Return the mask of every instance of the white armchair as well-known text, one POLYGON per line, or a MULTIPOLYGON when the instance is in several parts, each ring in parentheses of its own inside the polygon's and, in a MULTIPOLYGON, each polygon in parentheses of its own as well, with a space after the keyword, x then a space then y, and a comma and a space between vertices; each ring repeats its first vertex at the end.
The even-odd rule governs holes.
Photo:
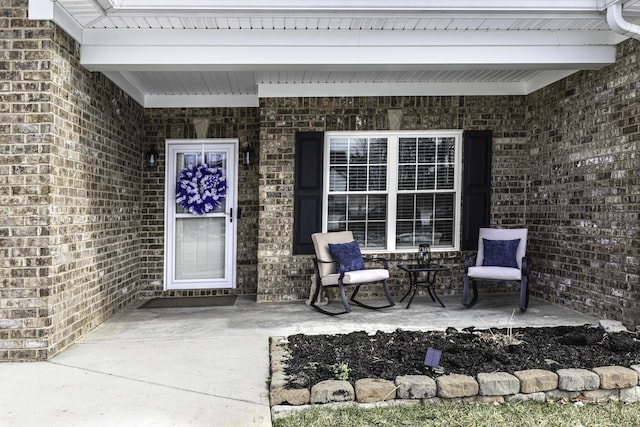
POLYGON ((526 311, 529 299, 529 261, 526 255, 526 251, 528 230, 523 228, 519 229, 501 229, 481 228, 479 232, 478 251, 465 257, 465 271, 462 304, 468 307, 474 306, 478 298, 477 282, 520 282, 520 299, 519 306, 521 311, 526 311), (473 290, 473 296, 470 302, 467 302, 470 283, 473 290))
POLYGON ((386 308, 395 305, 386 286, 389 275, 387 259, 381 258, 363 258, 358 245, 354 240, 351 230, 342 232, 318 233, 311 234, 316 256, 313 260, 316 274, 316 286, 309 305, 321 313, 332 315, 344 314, 350 312, 351 308, 345 294, 345 286, 351 286, 355 288, 348 300, 358 305, 370 309, 386 308), (361 285, 369 284, 381 284, 389 304, 379 307, 370 306, 355 299, 361 285), (338 287, 345 311, 331 312, 320 308, 317 304, 321 289, 328 287, 338 287), (367 268, 363 265, 365 261, 376 261, 380 263, 382 268, 367 268))

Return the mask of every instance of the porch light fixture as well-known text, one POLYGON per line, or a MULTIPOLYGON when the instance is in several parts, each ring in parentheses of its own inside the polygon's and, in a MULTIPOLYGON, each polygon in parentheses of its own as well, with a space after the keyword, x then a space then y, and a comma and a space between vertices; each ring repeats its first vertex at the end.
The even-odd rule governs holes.
POLYGON ((145 155, 145 165, 146 169, 156 169, 158 166, 159 160, 158 162, 158 157, 159 155, 155 147, 155 145, 151 145, 149 149, 145 155))
POLYGON ((255 160, 255 152, 251 146, 250 144, 246 144, 243 149, 243 153, 242 151, 243 157, 243 165, 248 167, 253 165, 255 160))

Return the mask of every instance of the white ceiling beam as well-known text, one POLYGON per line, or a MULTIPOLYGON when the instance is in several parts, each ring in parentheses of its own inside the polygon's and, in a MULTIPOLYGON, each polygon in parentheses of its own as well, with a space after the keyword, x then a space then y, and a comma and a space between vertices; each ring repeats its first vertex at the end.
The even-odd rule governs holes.
POLYGON ((593 69, 615 62, 615 47, 624 37, 609 31, 472 31, 334 31, 248 30, 85 30, 80 62, 91 71, 200 70, 248 70, 255 66, 276 69, 283 66, 338 66, 375 65, 391 69, 403 66, 486 68, 505 66, 512 67, 537 65, 554 69, 593 69))
POLYGON ((533 67, 552 69, 597 69, 615 62, 616 46, 432 46, 306 47, 273 47, 266 49, 262 47, 166 46, 127 46, 113 47, 84 45, 81 49, 81 64, 92 71, 229 71, 290 69, 316 67, 333 70, 366 68, 376 66, 382 69, 439 69, 447 67, 454 69, 487 69, 498 68, 517 69, 533 67))
POLYGON ((392 46, 400 45, 415 46, 423 45, 460 46, 467 45, 482 46, 529 46, 542 45, 546 46, 569 45, 607 45, 619 43, 626 38, 611 31, 556 31, 534 30, 506 31, 497 30, 481 31, 437 31, 328 30, 223 29, 85 29, 83 36, 83 44, 89 46, 267 46, 392 46))

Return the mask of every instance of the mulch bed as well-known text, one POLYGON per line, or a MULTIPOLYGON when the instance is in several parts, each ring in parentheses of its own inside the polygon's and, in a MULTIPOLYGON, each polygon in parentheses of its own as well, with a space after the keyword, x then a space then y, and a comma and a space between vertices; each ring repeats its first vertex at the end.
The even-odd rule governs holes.
POLYGON ((508 372, 529 369, 544 369, 554 371, 564 368, 590 368, 614 365, 627 367, 640 363, 640 344, 638 334, 629 332, 607 333, 600 326, 584 325, 585 326, 478 330, 471 328, 460 331, 450 328, 445 331, 432 331, 428 332, 399 330, 390 333, 380 332, 370 335, 363 331, 340 335, 294 335, 287 337, 290 354, 285 371, 289 378, 289 388, 310 387, 322 381, 336 378, 341 366, 348 367, 348 380, 352 382, 365 378, 380 378, 390 380, 403 375, 427 375, 433 377, 450 374, 462 374, 474 376, 479 373, 508 372), (440 350, 442 354, 438 368, 434 370, 424 365, 426 352, 429 347, 440 350))

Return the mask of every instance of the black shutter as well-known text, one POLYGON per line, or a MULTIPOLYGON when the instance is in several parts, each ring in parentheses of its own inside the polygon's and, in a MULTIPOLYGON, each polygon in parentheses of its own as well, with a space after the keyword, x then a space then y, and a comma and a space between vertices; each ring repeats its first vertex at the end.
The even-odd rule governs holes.
POLYGON ((294 225, 293 236, 293 254, 313 254, 314 250, 311 238, 311 234, 322 230, 321 220, 323 187, 323 154, 324 132, 297 132, 295 143, 294 225))
POLYGON ((477 250, 479 228, 490 226, 491 184, 492 140, 492 131, 465 131, 463 137, 463 182, 462 195, 463 199, 462 216, 463 214, 461 250, 477 250))

